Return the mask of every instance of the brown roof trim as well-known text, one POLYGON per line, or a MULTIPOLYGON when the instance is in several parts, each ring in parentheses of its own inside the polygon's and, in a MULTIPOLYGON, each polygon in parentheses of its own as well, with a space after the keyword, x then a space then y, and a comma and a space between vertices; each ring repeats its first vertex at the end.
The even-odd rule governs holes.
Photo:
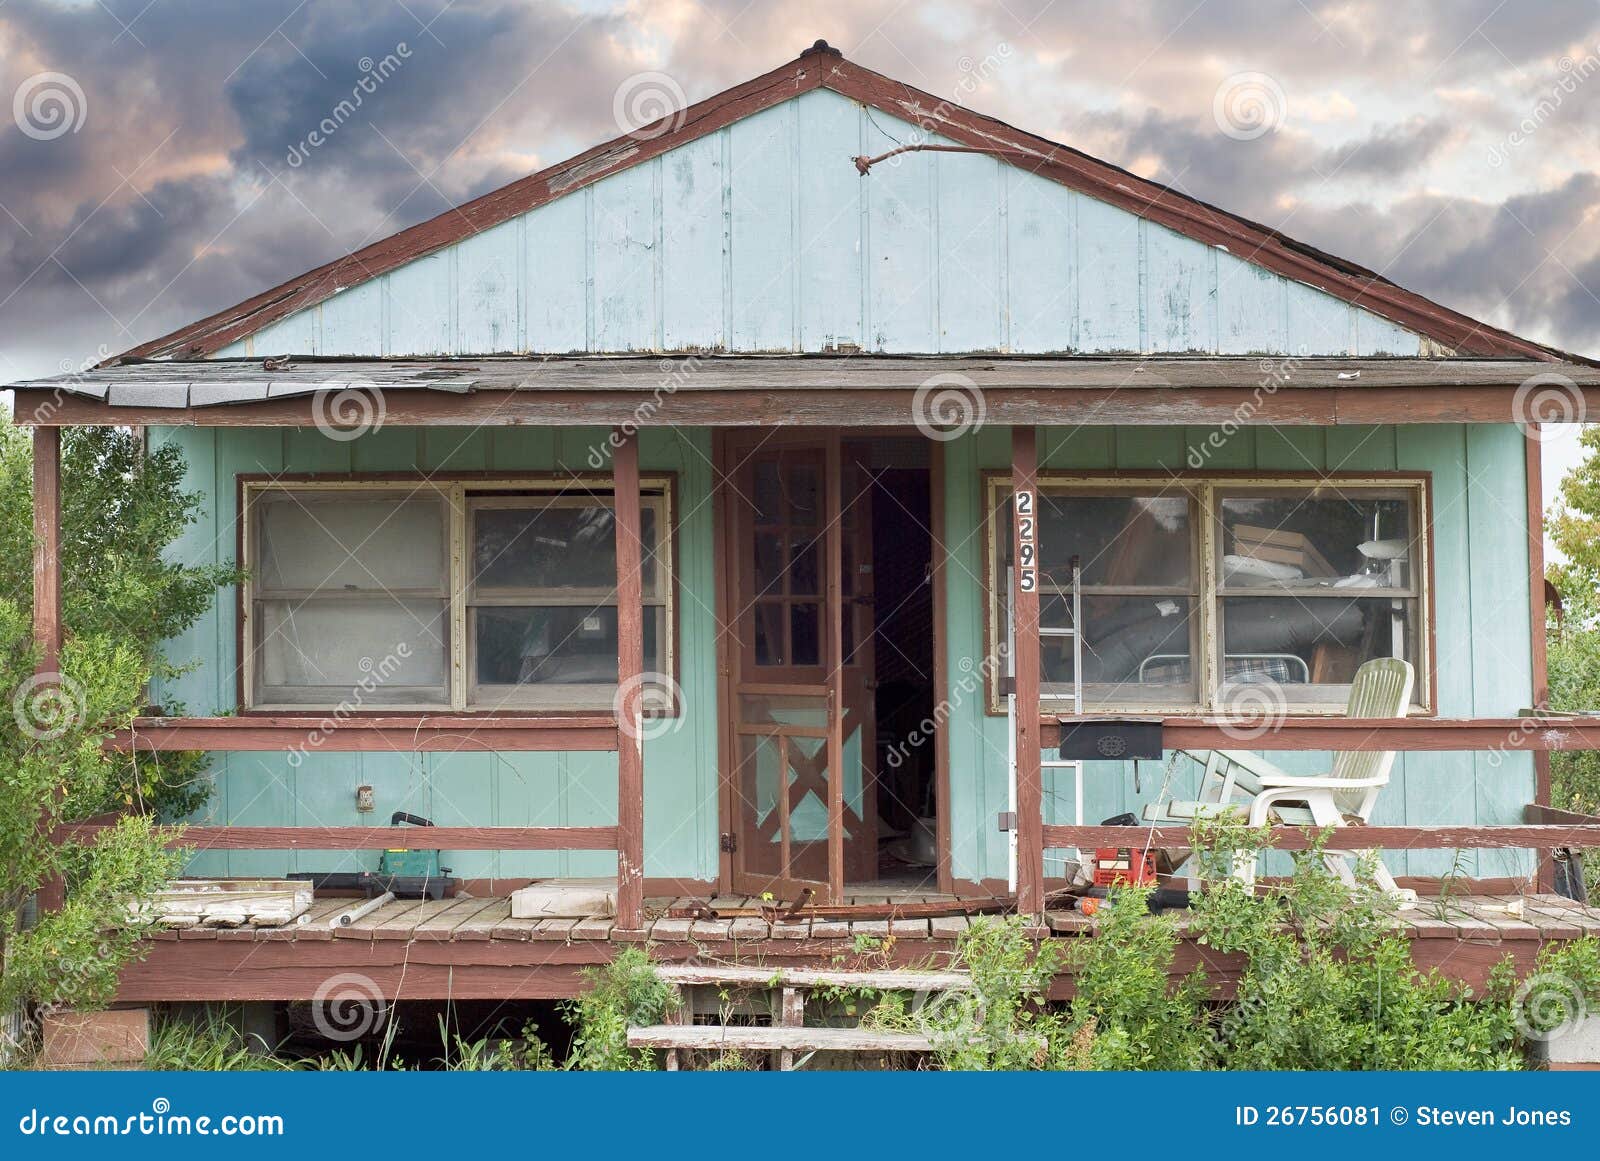
POLYGON ((1417 332, 1462 355, 1571 360, 1575 357, 1485 324, 1400 287, 1380 275, 1128 171, 940 99, 851 62, 820 41, 794 61, 637 130, 388 237, 172 333, 129 350, 121 358, 202 358, 292 313, 574 191, 805 92, 822 87, 965 144, 1001 150, 1005 161, 1290 278, 1316 287, 1417 332))

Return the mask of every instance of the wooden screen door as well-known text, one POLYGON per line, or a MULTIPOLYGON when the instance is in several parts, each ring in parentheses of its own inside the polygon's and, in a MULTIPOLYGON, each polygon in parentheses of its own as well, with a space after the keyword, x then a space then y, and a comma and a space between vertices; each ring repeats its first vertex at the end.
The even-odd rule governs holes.
POLYGON ((726 591, 729 595, 726 656, 730 674, 726 802, 731 808, 733 890, 793 900, 809 888, 817 900, 838 901, 847 882, 875 877, 877 860, 872 675, 870 494, 864 471, 835 433, 772 431, 729 435, 725 465, 726 591))

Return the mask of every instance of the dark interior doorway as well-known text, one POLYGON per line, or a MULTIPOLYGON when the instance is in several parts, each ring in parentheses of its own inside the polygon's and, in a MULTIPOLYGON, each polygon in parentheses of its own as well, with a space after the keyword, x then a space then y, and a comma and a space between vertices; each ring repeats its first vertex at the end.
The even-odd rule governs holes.
POLYGON ((875 440, 871 452, 875 649, 876 798, 879 823, 878 885, 899 891, 937 891, 935 748, 932 726, 934 706, 931 471, 926 440, 875 440))

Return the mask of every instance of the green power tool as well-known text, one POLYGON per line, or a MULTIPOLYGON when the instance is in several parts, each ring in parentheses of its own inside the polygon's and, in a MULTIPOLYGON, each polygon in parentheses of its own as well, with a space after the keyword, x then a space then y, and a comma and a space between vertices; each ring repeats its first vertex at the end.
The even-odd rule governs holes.
MULTIPOLYGON (((317 890, 362 890, 370 897, 390 892, 398 898, 440 900, 454 893, 459 884, 451 875, 451 869, 440 866, 439 852, 394 846, 381 851, 377 871, 345 872, 301 872, 288 875, 289 880, 310 881, 317 890)), ((391 817, 391 827, 431 827, 435 824, 429 819, 398 810, 391 817)))

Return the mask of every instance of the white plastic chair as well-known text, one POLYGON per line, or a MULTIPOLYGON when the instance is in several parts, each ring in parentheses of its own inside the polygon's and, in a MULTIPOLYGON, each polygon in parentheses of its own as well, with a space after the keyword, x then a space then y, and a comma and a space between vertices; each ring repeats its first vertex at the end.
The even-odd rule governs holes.
MULTIPOLYGON (((1395 751, 1337 751, 1328 775, 1292 776, 1254 752, 1220 751, 1181 752, 1206 766, 1199 800, 1148 804, 1143 813, 1146 820, 1158 823, 1179 823, 1233 813, 1244 816, 1252 828, 1270 821, 1321 828, 1368 822, 1381 789, 1389 782, 1395 751)), ((1399 718, 1407 715, 1414 682, 1414 667, 1399 658, 1383 658, 1365 662, 1354 675, 1345 716, 1353 718, 1399 718)), ((1356 883, 1350 863, 1368 852, 1325 851, 1327 867, 1349 885, 1356 883)), ((1380 859, 1373 870, 1376 883, 1386 893, 1411 902, 1416 893, 1401 889, 1380 859)), ((1236 860, 1234 875, 1246 883, 1255 881, 1255 859, 1236 860)))

